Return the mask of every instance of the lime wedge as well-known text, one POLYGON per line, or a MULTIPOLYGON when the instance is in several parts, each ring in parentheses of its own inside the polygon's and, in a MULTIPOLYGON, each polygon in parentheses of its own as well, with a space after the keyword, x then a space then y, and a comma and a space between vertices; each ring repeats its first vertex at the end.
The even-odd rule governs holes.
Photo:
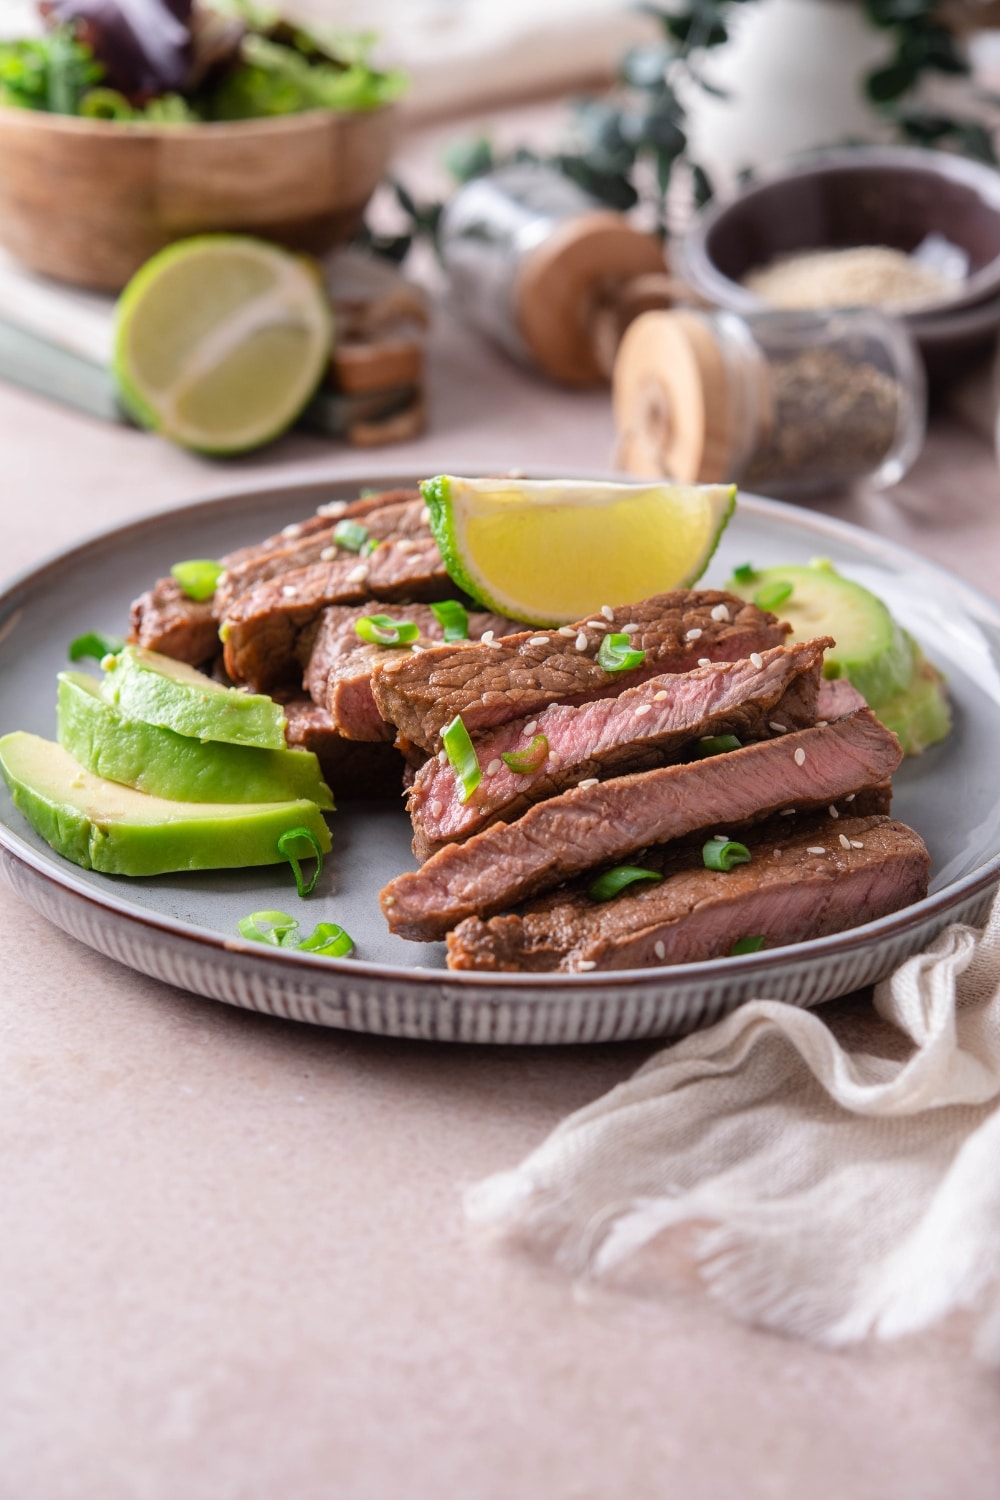
POLYGON ((421 485, 430 513, 430 523, 449 574, 458 585, 492 610, 529 623, 548 627, 568 623, 607 606, 627 604, 670 589, 690 586, 703 574, 736 504, 735 485, 692 486, 665 484, 590 483, 582 480, 532 481, 437 476, 421 485))
POLYGON ((332 315, 316 269, 304 258, 247 236, 211 235, 181 241, 156 254, 135 276, 122 293, 116 312, 113 369, 123 404, 138 422, 183 445, 209 454, 232 454, 252 449, 279 435, 294 421, 316 388, 329 357, 332 338, 332 315))

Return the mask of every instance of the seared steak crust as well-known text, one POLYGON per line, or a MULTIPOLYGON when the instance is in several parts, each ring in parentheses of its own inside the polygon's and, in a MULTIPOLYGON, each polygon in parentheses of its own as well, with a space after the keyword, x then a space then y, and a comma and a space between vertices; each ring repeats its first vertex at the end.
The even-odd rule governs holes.
POLYGON ((898 740, 865 708, 825 726, 810 728, 707 759, 642 772, 566 792, 530 808, 516 824, 497 823, 463 843, 446 845, 417 871, 401 874, 381 892, 382 907, 391 931, 419 940, 437 940, 468 915, 485 917, 572 879, 589 869, 620 861, 651 845, 677 839, 703 829, 724 829, 759 822, 789 806, 806 812, 889 779, 902 758, 898 740))
MULTIPOLYGON (((218 653, 217 623, 223 614, 220 598, 233 599, 237 593, 224 574, 215 599, 201 603, 187 598, 172 578, 162 579, 135 600, 131 608, 131 641, 198 667, 218 653)), ((347 502, 334 502, 321 508, 322 512, 288 527, 260 543, 235 550, 220 559, 229 575, 250 577, 256 564, 281 551, 308 544, 311 538, 324 537, 319 547, 327 544, 338 519, 362 519, 387 506, 399 506, 419 499, 419 490, 395 489, 347 502)), ((373 521, 364 521, 373 530, 373 521)))
POLYGON ((846 817, 833 821, 828 815, 797 820, 792 831, 768 825, 746 837, 753 861, 725 873, 704 868, 700 846, 650 850, 641 865, 664 875, 662 884, 636 884, 609 902, 592 902, 583 882, 526 905, 518 912, 484 920, 469 916, 448 937, 448 964, 451 969, 558 971, 625 969, 651 965, 684 963, 727 957, 741 937, 762 936, 768 949, 821 937, 887 915, 926 896, 930 858, 921 838, 911 828, 885 817, 846 817))
POLYGON ((425 538, 383 542, 366 560, 342 551, 336 558, 269 579, 236 600, 222 623, 226 668, 233 681, 265 692, 274 686, 301 680, 302 637, 306 635, 310 645, 324 608, 337 604, 353 605, 370 599, 394 601, 403 597, 436 600, 455 592, 430 533, 425 538))
POLYGON ((484 777, 473 796, 462 803, 453 767, 433 757, 418 771, 408 804, 415 832, 414 853, 423 860, 446 843, 464 839, 499 820, 510 822, 531 805, 555 795, 585 779, 648 769, 679 757, 699 737, 733 733, 745 742, 808 727, 814 723, 823 652, 833 642, 826 636, 810 643, 773 647, 761 656, 759 668, 749 660, 711 665, 683 674, 663 674, 618 695, 580 705, 552 704, 526 727, 523 719, 486 732, 475 741, 484 777), (526 749, 537 732, 548 739, 549 755, 537 771, 518 775, 501 762, 502 754, 526 749))
POLYGON ((615 610, 611 622, 598 614, 563 630, 524 631, 472 649, 443 645, 416 658, 385 664, 375 671, 372 690, 382 716, 396 725, 404 739, 430 752, 438 749, 440 730, 458 713, 471 734, 536 713, 555 701, 584 701, 613 695, 664 671, 683 672, 696 666, 700 658, 731 662, 782 643, 789 628, 752 604, 720 591, 684 591, 667 593, 615 610), (595 660, 603 635, 635 626, 629 632, 634 648, 646 651, 644 664, 631 672, 608 673, 595 660))

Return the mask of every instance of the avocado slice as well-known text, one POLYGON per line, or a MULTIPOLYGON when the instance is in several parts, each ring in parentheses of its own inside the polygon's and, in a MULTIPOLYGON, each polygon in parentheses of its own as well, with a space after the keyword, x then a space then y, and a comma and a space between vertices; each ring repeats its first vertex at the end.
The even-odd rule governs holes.
POLYGON ((162 798, 194 802, 245 803, 307 799, 326 811, 334 808, 333 798, 320 773, 317 757, 306 750, 264 749, 212 740, 203 741, 125 716, 103 698, 100 684, 87 674, 63 671, 58 677, 58 742, 92 774, 162 798))
POLYGON ((792 625, 791 641, 804 641, 823 635, 832 636, 836 643, 824 662, 824 675, 830 678, 847 677, 873 709, 907 688, 914 673, 913 640, 897 625, 884 603, 864 587, 840 575, 828 562, 747 571, 742 569, 725 586, 728 590, 769 609, 792 625))
POLYGON ((234 804, 180 802, 161 798, 97 777, 79 765, 63 747, 26 732, 14 732, 0 739, 0 767, 16 806, 54 850, 84 868, 117 875, 148 876, 174 871, 188 871, 270 864, 283 860, 276 843, 283 832, 302 827, 311 831, 324 853, 331 847, 329 832, 317 805, 307 800, 234 804))
POLYGON ((286 748, 285 732, 286 720, 280 706, 269 697, 222 686, 187 664, 131 644, 113 657, 104 659, 108 671, 101 688, 105 701, 118 708, 126 718, 151 724, 197 740, 212 741, 277 750, 286 748))
POLYGON ((926 658, 920 648, 914 642, 915 668, 911 681, 904 690, 880 704, 874 711, 881 722, 898 736, 905 755, 916 755, 945 738, 952 727, 951 712, 942 675, 926 658))

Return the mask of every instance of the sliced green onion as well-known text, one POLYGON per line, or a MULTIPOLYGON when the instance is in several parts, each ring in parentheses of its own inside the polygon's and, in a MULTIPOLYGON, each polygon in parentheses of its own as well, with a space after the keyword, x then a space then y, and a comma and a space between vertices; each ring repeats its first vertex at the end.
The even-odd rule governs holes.
POLYGON ((192 600, 203 602, 211 598, 215 591, 218 580, 224 569, 222 564, 214 560, 206 559, 193 559, 180 562, 170 568, 171 575, 179 585, 183 593, 192 600))
POLYGON ((742 748, 742 744, 738 737, 732 734, 725 734, 716 736, 707 736, 700 739, 695 748, 696 758, 706 758, 742 748))
POLYGON ((708 841, 704 844, 702 853, 704 866, 709 869, 718 871, 729 872, 734 866, 751 862, 751 852, 741 843, 717 838, 708 841))
POLYGON ((287 831, 279 836, 277 843, 278 851, 291 864, 299 896, 304 897, 309 895, 315 887, 322 869, 322 851, 314 834, 307 828, 301 826, 287 831), (315 858, 316 866, 311 878, 307 881, 302 871, 299 858, 292 846, 301 840, 309 844, 309 853, 304 858, 315 858))
POLYGON ((538 770, 545 761, 549 752, 549 742, 545 734, 536 734, 529 745, 524 751, 503 753, 500 758, 516 775, 528 775, 538 770))
POLYGON ((301 951, 306 951, 329 957, 342 957, 352 952, 355 946, 352 938, 338 923, 319 923, 313 932, 298 945, 301 951))
POLYGON ((631 669, 640 665, 644 661, 646 654, 645 650, 632 650, 629 635, 622 633, 613 633, 603 636, 597 655, 598 664, 606 671, 612 673, 631 669))
POLYGON ((442 743, 459 785, 459 801, 465 803, 481 782, 482 774, 477 755, 461 716, 457 715, 442 731, 442 743))
POLYGON ((385 614, 363 616, 355 623, 355 633, 367 643, 389 647, 405 646, 418 639, 420 632, 417 624, 409 621, 399 621, 385 614))
POLYGON ((123 648, 125 643, 123 638, 104 636, 96 632, 88 632, 74 639, 68 647, 68 658, 72 663, 85 659, 93 659, 99 662, 109 655, 117 655, 123 648))
POLYGON ((446 600, 436 603, 432 603, 430 607, 437 621, 443 628, 443 637, 445 642, 449 642, 469 638, 468 623, 468 613, 463 605, 457 600, 446 600))
POLYGON ((238 921, 238 930, 245 939, 262 942, 279 947, 295 946, 297 942, 296 934, 299 927, 298 920, 285 913, 273 910, 253 912, 238 921))
POLYGON ((760 935, 742 937, 734 943, 731 952, 731 956, 737 956, 757 952, 765 946, 765 937, 760 935))
POLYGON ((369 537, 362 545, 360 549, 360 555, 365 558, 369 557, 381 544, 379 540, 375 538, 369 537))
POLYGON ((747 563, 734 568, 733 577, 735 581, 745 584, 751 582, 756 575, 756 571, 751 564, 747 563))
POLYGON ((606 871, 589 886, 587 894, 594 901, 608 901, 632 884, 639 882, 661 882, 663 878, 661 874, 644 868, 622 865, 606 871))
POLYGON ((794 586, 790 581, 776 580, 765 585, 754 593, 754 603, 763 610, 770 610, 782 604, 792 595, 794 586))
POLYGON ((335 527, 333 531, 333 540, 340 547, 352 552, 359 553, 369 537, 368 528, 352 520, 342 520, 335 527))

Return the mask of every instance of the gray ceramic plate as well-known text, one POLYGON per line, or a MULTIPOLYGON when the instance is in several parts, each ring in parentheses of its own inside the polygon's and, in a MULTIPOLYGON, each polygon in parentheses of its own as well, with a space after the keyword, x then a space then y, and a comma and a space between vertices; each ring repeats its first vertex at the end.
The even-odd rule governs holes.
MULTIPOLYGON (((237 918, 254 909, 298 907, 289 867, 128 880, 85 872, 61 859, 33 834, 0 787, 0 862, 10 884, 65 931, 126 965, 208 997, 298 1020, 392 1035, 501 1043, 574 1042, 661 1035, 706 1023, 753 995, 809 1006, 874 981, 953 920, 979 921, 1000 874, 1000 800, 997 796, 996 747, 1000 739, 1000 609, 955 579, 875 536, 786 505, 743 496, 706 581, 722 582, 735 564, 804 561, 820 553, 881 595, 949 676, 957 717, 951 739, 899 771, 894 811, 922 833, 934 859, 931 895, 916 907, 841 935, 736 959, 613 974, 562 976, 448 974, 442 945, 416 945, 388 935, 377 905, 377 891, 392 875, 412 866, 408 822, 400 806, 346 803, 333 820, 335 850, 306 909, 309 920, 339 920, 356 939, 357 957, 337 962, 246 943, 237 936, 237 918)), ((77 547, 17 581, 0 598, 0 732, 20 728, 53 737, 55 673, 65 665, 66 643, 88 629, 120 634, 132 597, 181 557, 217 556, 308 514, 322 501, 356 494, 359 486, 406 482, 409 476, 365 474, 360 480, 236 495, 149 517, 77 547)))

